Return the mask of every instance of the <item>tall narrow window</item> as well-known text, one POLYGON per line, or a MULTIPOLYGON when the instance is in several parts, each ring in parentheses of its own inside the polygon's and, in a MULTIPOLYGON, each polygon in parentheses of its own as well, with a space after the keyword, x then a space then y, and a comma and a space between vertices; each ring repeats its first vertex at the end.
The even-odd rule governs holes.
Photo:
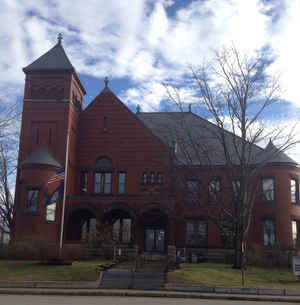
POLYGON ((88 190, 88 172, 84 172, 86 171, 82 172, 81 171, 80 182, 80 191, 84 193, 86 193, 88 190))
POLYGON ((298 183, 297 179, 293 178, 291 178, 290 181, 290 186, 291 202, 294 203, 298 203, 298 183))
POLYGON ((198 201, 200 197, 199 186, 200 184, 198 180, 187 180, 186 183, 187 197, 187 201, 190 202, 196 202, 198 201))
POLYGON ((111 192, 111 180, 112 174, 110 173, 104 173, 104 191, 103 189, 104 194, 110 194, 111 192))
POLYGON ((120 218, 116 220, 113 225, 113 237, 115 241, 122 243, 129 243, 131 240, 131 228, 132 222, 130 218, 120 218))
POLYGON ((118 173, 118 194, 123 194, 125 193, 126 181, 126 174, 127 173, 122 172, 118 173))
POLYGON ((155 174, 156 173, 152 172, 150 174, 150 184, 154 184, 155 182, 155 174))
POLYGON ((297 221, 293 220, 292 223, 292 241, 293 247, 297 247, 299 245, 299 241, 297 240, 299 239, 298 232, 298 225, 299 223, 297 221))
POLYGON ((50 127, 49 132, 49 143, 51 146, 52 142, 52 130, 50 127))
POLYGON ((186 246, 197 247, 206 247, 207 245, 207 221, 188 220, 186 223, 185 242, 186 246))
POLYGON ((241 194, 241 191, 240 180, 233 180, 232 183, 232 187, 233 199, 238 199, 241 194))
POLYGON ((39 144, 39 128, 37 128, 36 131, 36 144, 39 144))
POLYGON ((270 219, 267 219, 263 221, 263 240, 264 246, 274 246, 275 244, 275 239, 276 233, 275 228, 275 224, 274 220, 270 219))
POLYGON ((30 189, 32 190, 28 190, 27 197, 26 208, 25 206, 26 211, 32 212, 36 212, 38 208, 38 198, 39 190, 37 189, 30 189))
POLYGON ((221 196, 221 183, 219 179, 214 179, 216 180, 211 180, 208 185, 208 195, 209 203, 216 203, 220 200, 221 196))
POLYGON ((163 182, 163 177, 161 173, 159 171, 157 174, 157 184, 162 184, 163 182))
POLYGON ((142 176, 142 184, 147 184, 147 174, 145 171, 142 176))
POLYGON ((266 178, 262 179, 262 196, 264 201, 273 201, 274 199, 275 190, 274 187, 274 179, 272 178, 266 178))
POLYGON ((111 180, 112 174, 110 173, 95 173, 94 178, 94 191, 95 193, 99 193, 110 194, 111 192, 111 180))
POLYGON ((107 124, 108 126, 107 118, 108 117, 104 116, 103 123, 103 128, 104 132, 107 132, 108 127, 107 124))

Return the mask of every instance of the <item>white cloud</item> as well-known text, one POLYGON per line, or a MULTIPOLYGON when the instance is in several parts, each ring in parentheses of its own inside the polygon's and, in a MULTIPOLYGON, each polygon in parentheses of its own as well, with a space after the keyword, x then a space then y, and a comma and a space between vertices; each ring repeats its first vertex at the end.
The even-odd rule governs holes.
MULTIPOLYGON (((300 45, 294 33, 300 26, 299 22, 300 4, 298 0, 280 1, 283 5, 275 6, 268 1, 263 8, 262 1, 256 0, 247 1, 241 0, 214 0, 182 2, 179 9, 168 16, 169 10, 176 9, 175 0, 129 0, 125 1, 87 0, 83 3, 78 0, 71 1, 61 0, 39 0, 39 6, 36 0, 19 1, 15 0, 4 0, 0 14, 2 22, 0 36, 3 46, 0 50, 0 67, 3 72, 0 76, 0 88, 23 87, 24 77, 21 68, 27 65, 54 45, 57 33, 61 31, 64 35, 64 46, 78 72, 99 77, 109 75, 113 77, 127 77, 136 84, 135 90, 142 103, 147 103, 146 109, 157 107, 163 98, 161 82, 173 79, 184 88, 188 64, 198 64, 209 57, 213 49, 232 42, 239 48, 251 52, 267 43, 272 45, 279 57, 273 69, 282 71, 282 76, 287 98, 299 105, 298 94, 297 74, 299 70, 298 57, 300 45), (267 8, 277 11, 279 16, 276 22, 264 13, 267 8)), ((121 96, 126 100, 132 99, 132 89, 125 88, 121 96)), ((189 91, 188 87, 182 90, 189 91)))

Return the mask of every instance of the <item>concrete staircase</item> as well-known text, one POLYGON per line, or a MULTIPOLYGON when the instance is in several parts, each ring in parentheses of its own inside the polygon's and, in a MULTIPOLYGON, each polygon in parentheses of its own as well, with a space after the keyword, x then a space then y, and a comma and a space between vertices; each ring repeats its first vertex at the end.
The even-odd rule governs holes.
POLYGON ((107 271, 102 271, 100 277, 100 288, 113 289, 129 289, 152 290, 158 290, 163 288, 165 283, 166 278, 165 274, 166 264, 166 256, 162 256, 163 260, 154 260, 154 261, 142 259, 142 263, 138 263, 135 261, 123 262, 115 266, 107 271))

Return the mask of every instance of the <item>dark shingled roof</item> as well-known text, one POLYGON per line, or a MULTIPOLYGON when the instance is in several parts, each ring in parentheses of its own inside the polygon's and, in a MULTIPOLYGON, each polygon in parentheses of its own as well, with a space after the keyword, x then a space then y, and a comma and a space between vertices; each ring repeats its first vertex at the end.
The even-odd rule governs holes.
MULTIPOLYGON (((222 145, 220 140, 221 132, 219 127, 191 112, 159 112, 155 113, 136 113, 137 116, 151 132, 169 147, 174 149, 176 145, 176 159, 179 164, 202 165, 225 165, 225 159, 222 145)), ((298 164, 282 152, 278 152, 278 150, 272 143, 273 147, 268 146, 265 150, 256 145, 252 145, 247 152, 248 163, 258 164, 263 162, 291 163, 298 164)), ((228 131, 224 131, 224 136, 232 163, 239 164, 239 152, 242 146, 242 139, 228 131)))
POLYGON ((47 52, 32 63, 23 69, 24 72, 36 71, 47 70, 64 70, 75 71, 75 70, 67 56, 61 43, 57 43, 56 45, 47 52))
POLYGON ((267 163, 286 163, 293 164, 297 165, 298 163, 288 156, 282 151, 275 146, 271 140, 270 140, 264 151, 263 155, 259 155, 257 158, 257 162, 262 162, 267 159, 267 163))
POLYGON ((21 166, 26 165, 45 165, 57 167, 61 167, 61 165, 58 161, 54 159, 45 147, 41 146, 35 151, 28 155, 26 159, 22 161, 21 166))

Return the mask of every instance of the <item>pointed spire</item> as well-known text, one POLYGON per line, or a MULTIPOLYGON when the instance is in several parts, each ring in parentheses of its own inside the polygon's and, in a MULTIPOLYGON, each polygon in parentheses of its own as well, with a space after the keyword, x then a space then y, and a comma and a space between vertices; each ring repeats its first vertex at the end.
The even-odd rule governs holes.
POLYGON ((140 108, 141 108, 139 104, 137 104, 136 109, 136 113, 140 113, 140 108))
POLYGON ((59 33, 57 38, 59 46, 60 45, 61 45, 63 38, 63 37, 61 33, 59 33))
POLYGON ((292 163, 297 164, 297 162, 296 162, 286 154, 285 153, 285 152, 274 145, 272 139, 270 138, 268 143, 264 150, 264 154, 262 158, 265 161, 267 161, 267 163, 292 163))
POLYGON ((104 78, 105 88, 108 88, 109 78, 107 76, 104 78))
POLYGON ((66 54, 62 45, 62 40, 63 38, 61 33, 59 33, 57 37, 57 44, 53 47, 47 52, 41 56, 29 65, 22 70, 25 72, 31 71, 52 70, 62 70, 75 71, 75 70, 66 54))

